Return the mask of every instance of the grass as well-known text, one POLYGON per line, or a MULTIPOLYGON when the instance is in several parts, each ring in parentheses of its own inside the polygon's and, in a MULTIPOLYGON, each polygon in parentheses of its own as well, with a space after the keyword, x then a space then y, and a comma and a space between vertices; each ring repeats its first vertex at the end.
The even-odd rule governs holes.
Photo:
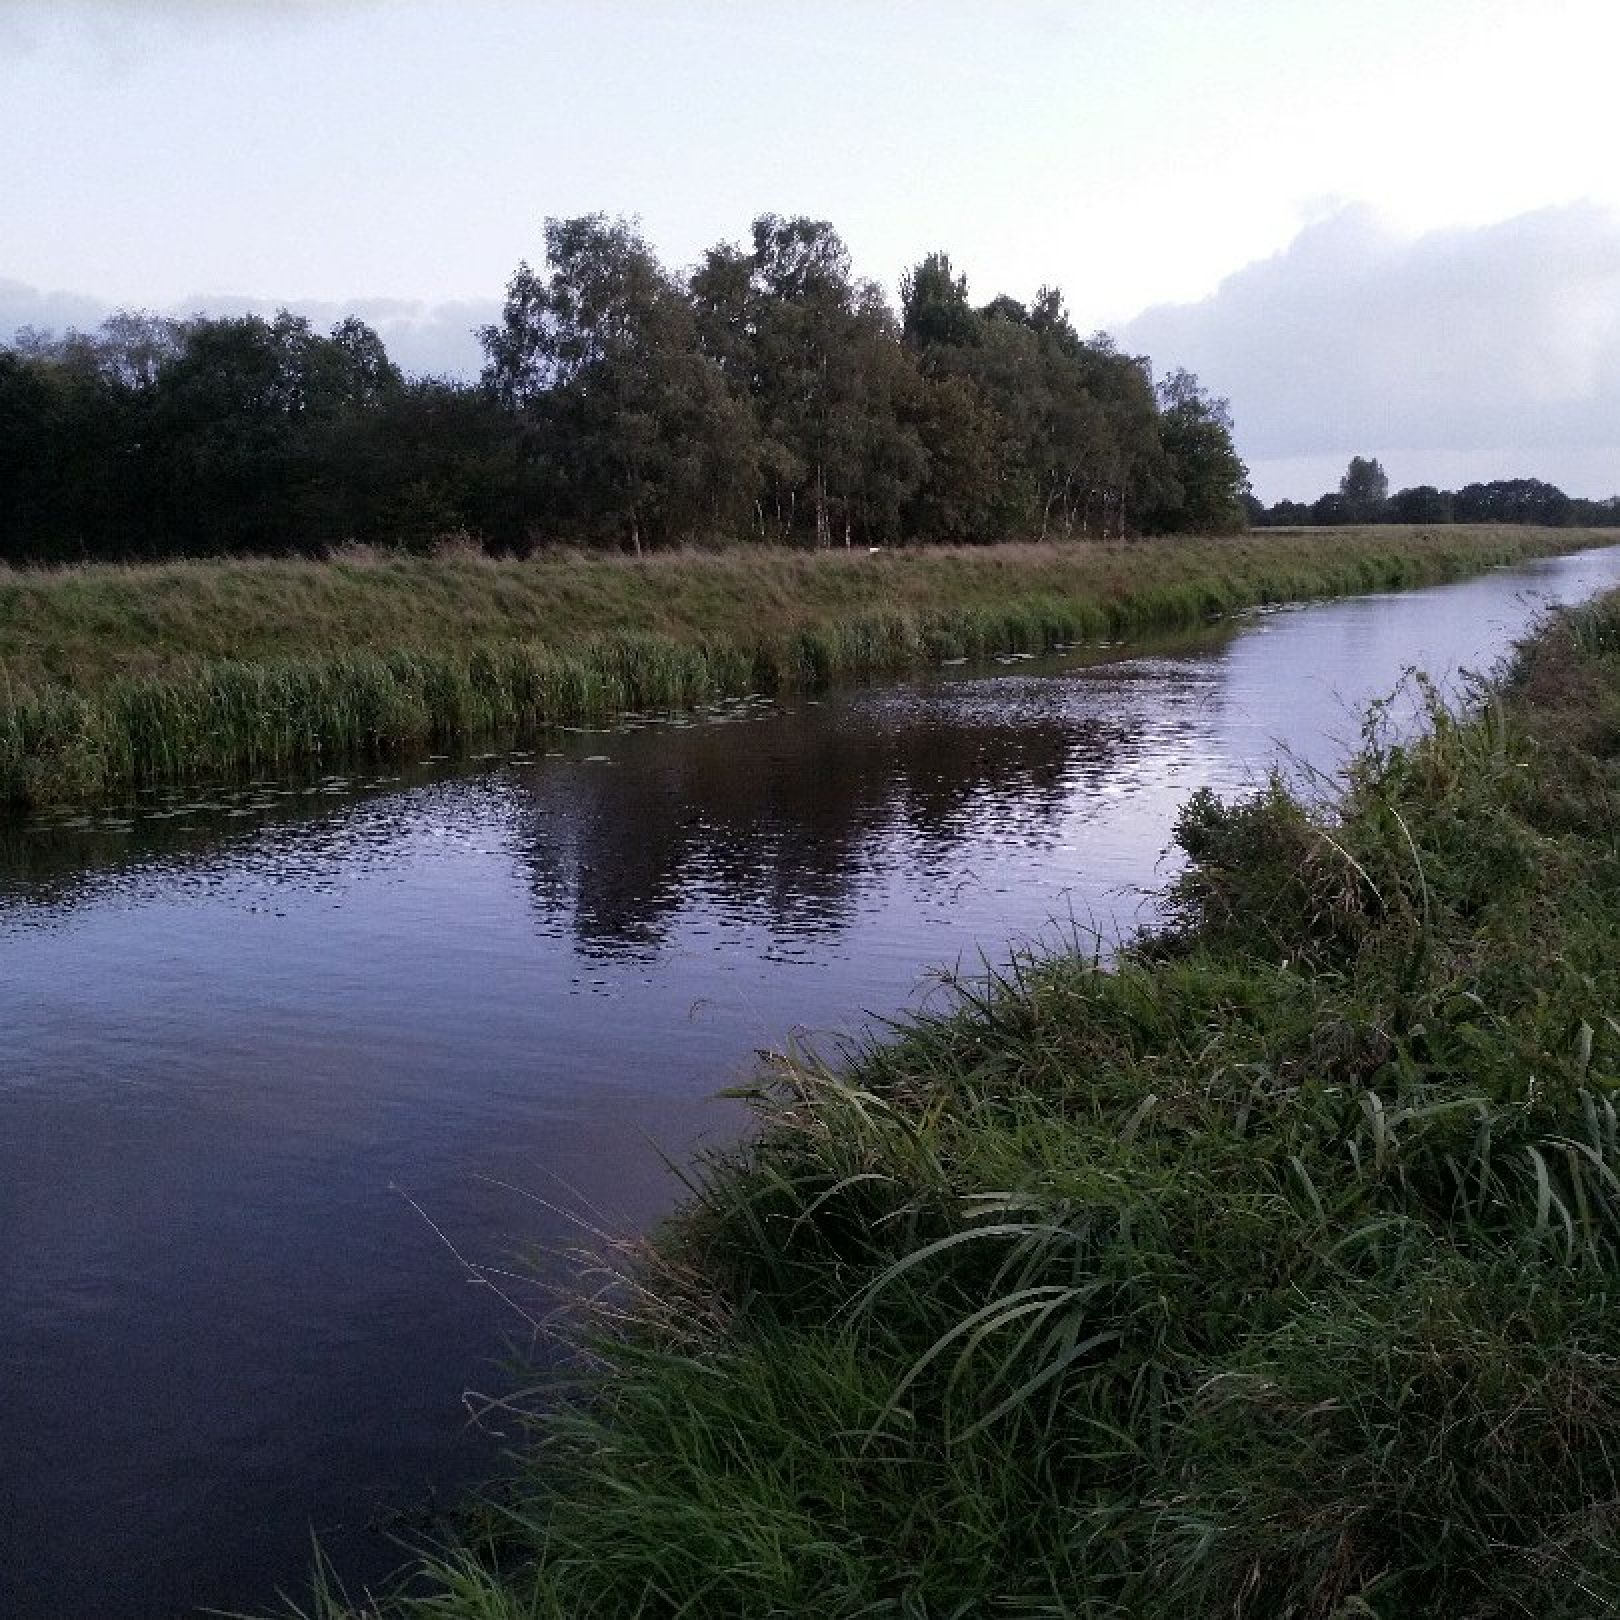
POLYGON ((828 1063, 784 1057, 758 1093, 759 1134, 698 1172, 688 1206, 586 1318, 582 1383, 538 1400, 517 1483, 395 1596, 348 1601, 331 1581, 309 1612, 441 1620, 673 1616, 1170 1617, 1587 1617, 1620 1609, 1620 828, 1620 596, 1557 617, 1462 719, 1437 706, 1425 741, 1391 745, 1374 715, 1334 806, 1306 805, 1279 782, 1240 804, 1195 795, 1178 824, 1189 867, 1169 893, 1167 922, 1105 969, 1083 952, 1020 958, 999 978, 959 984, 954 1005, 828 1063))
POLYGON ((571 554, 511 562, 458 553, 436 558, 355 555, 330 561, 224 561, 0 572, 0 802, 24 808, 116 797, 162 782, 231 779, 504 736, 527 739, 555 724, 590 724, 631 709, 678 707, 753 691, 776 694, 905 670, 935 659, 1045 649, 1066 641, 1179 628, 1258 603, 1416 585, 1613 539, 1595 530, 1382 529, 1273 532, 1237 539, 951 549, 864 555, 751 550, 630 560, 571 554))

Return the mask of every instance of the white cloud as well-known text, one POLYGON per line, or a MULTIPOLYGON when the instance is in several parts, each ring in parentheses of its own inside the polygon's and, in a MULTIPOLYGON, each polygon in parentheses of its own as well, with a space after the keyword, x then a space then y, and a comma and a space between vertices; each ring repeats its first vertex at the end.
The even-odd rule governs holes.
POLYGON ((1233 404, 1240 445, 1257 468, 1271 467, 1278 479, 1355 451, 1414 468, 1413 480, 1443 482, 1440 466, 1487 468, 1476 476, 1551 475, 1553 465, 1584 468, 1588 480, 1612 464, 1614 473, 1587 494, 1620 488, 1620 219, 1588 203, 1539 210, 1493 225, 1400 237, 1363 208, 1347 208, 1304 229, 1282 253, 1232 273, 1203 302, 1153 307, 1127 324, 1120 335, 1129 348, 1151 354, 1160 366, 1186 365, 1233 404))
POLYGON ((83 329, 98 324, 111 309, 101 301, 84 295, 38 289, 19 281, 0 277, 0 342, 6 341, 21 328, 28 327, 50 331, 61 331, 71 327, 83 329))
POLYGON ((140 59, 144 36, 173 37, 173 30, 229 36, 247 30, 260 32, 317 21, 326 13, 356 11, 381 4, 383 0, 0 0, 0 68, 42 52, 57 52, 94 63, 117 76, 125 76, 140 59))

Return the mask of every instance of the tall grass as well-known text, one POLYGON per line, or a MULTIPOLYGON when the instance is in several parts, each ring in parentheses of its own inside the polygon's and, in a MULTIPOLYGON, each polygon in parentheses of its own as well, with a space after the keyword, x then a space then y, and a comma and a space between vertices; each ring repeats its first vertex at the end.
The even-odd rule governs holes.
MULTIPOLYGON (((1169 922, 1106 969, 1082 952, 1031 957, 837 1065, 783 1058, 759 1095, 760 1134, 704 1169, 680 1218, 626 1272, 612 1312, 592 1317, 584 1395, 540 1402, 518 1486, 469 1542, 418 1571, 419 1586, 364 1611, 412 1616, 892 1616, 1569 1617, 1620 1612, 1620 849, 1620 597, 1558 618, 1462 720, 1436 706, 1427 740, 1395 747, 1372 722, 1331 812, 1300 803, 1280 782, 1242 804, 1196 796, 1178 826, 1190 863, 1169 894, 1169 922)), ((322 1613, 355 1612, 329 1590, 322 1613)))
POLYGON ((504 562, 474 557, 341 559, 330 562, 218 562, 0 573, 0 800, 25 807, 119 795, 160 782, 248 775, 504 735, 527 740, 552 725, 597 723, 627 709, 675 707, 748 692, 779 694, 906 670, 933 660, 1045 649, 1065 642, 1183 627, 1257 603, 1415 585, 1595 542, 1595 533, 1499 529, 1333 531, 1332 538, 1283 532, 1237 540, 985 548, 868 556, 755 551, 653 558, 642 564, 579 555, 504 562))

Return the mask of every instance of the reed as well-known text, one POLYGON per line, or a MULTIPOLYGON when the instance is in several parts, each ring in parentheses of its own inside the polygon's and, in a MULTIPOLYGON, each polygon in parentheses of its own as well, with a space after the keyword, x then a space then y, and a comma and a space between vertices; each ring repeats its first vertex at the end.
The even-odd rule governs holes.
MULTIPOLYGON (((1165 925, 1106 968, 1088 951, 1018 956, 1001 973, 957 982, 954 1003, 826 1064, 803 1053, 781 1058, 758 1090, 759 1134, 699 1170, 688 1206, 587 1317, 583 1382, 536 1400, 520 1478, 396 1596, 368 1601, 363 1613, 421 1617, 807 1615, 1130 1617, 1588 1616, 1620 1609, 1620 1362, 1612 1322, 1620 1271, 1620 905, 1620 597, 1557 617, 1460 719, 1435 703, 1424 741, 1391 744, 1375 711, 1335 805, 1306 804, 1279 781, 1240 804, 1196 796, 1178 825, 1189 866, 1168 892, 1165 925)), ((359 1614, 331 1583, 311 1613, 359 1614)))
POLYGON ((22 808, 120 796, 162 782, 243 777, 433 747, 450 751, 500 736, 528 742, 553 725, 598 723, 628 709, 667 709, 754 691, 776 695, 903 672, 937 659, 1045 650, 1061 643, 1187 627, 1255 604, 1421 584, 1600 541, 1597 532, 1514 529, 1277 531, 1240 539, 946 549, 866 556, 754 550, 652 557, 643 563, 571 554, 508 562, 459 553, 437 558, 350 556, 328 561, 234 561, 0 572, 0 801, 22 808))

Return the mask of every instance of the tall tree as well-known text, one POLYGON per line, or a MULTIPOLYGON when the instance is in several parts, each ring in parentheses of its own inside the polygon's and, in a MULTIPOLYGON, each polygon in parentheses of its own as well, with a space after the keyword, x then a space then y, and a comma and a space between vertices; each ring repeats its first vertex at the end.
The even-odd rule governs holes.
POLYGON ((762 436, 766 503, 773 532, 786 537, 805 527, 815 545, 898 537, 904 510, 926 471, 926 457, 916 433, 912 406, 919 380, 902 346, 893 315, 876 286, 853 278, 847 248, 829 222, 764 214, 754 222, 746 293, 737 282, 738 261, 715 250, 699 273, 700 318, 735 374, 745 363, 762 436), (731 357, 746 347, 746 363, 731 357))
POLYGON ((1245 527, 1247 520, 1248 473, 1233 443, 1233 423, 1228 401, 1205 392, 1192 372, 1177 368, 1158 384, 1157 395, 1160 408, 1160 435, 1177 491, 1173 499, 1164 500, 1152 515, 1152 527, 1168 532, 1229 533, 1245 527))
POLYGON ((1351 522, 1375 522, 1381 516, 1389 495, 1389 479, 1378 460, 1357 456, 1352 458, 1340 482, 1339 491, 1351 522))
POLYGON ((702 352, 694 308, 631 223, 594 216, 545 222, 548 275, 539 276, 525 263, 514 276, 500 323, 483 329, 486 385, 531 429, 527 443, 547 509, 589 539, 618 538, 639 554, 647 544, 673 543, 709 528, 718 532, 734 527, 752 500, 759 462, 752 423, 716 362, 702 352))
POLYGON ((978 320, 970 304, 966 276, 954 273, 948 254, 936 250, 902 276, 902 336, 909 347, 922 352, 941 346, 959 348, 972 344, 978 336, 978 320))

